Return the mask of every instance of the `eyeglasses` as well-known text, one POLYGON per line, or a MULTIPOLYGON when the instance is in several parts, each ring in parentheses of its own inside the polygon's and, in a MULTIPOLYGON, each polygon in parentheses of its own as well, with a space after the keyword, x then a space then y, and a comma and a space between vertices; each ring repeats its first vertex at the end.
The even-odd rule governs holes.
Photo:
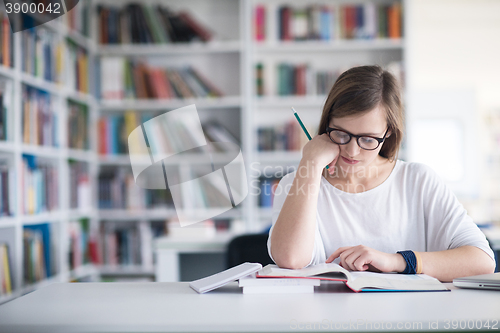
POLYGON ((370 136, 365 136, 355 135, 342 130, 337 129, 329 127, 326 130, 332 142, 340 145, 344 145, 349 143, 353 137, 356 138, 357 143, 359 147, 365 150, 374 150, 378 148, 385 140, 389 127, 387 129, 382 138, 378 138, 370 136))

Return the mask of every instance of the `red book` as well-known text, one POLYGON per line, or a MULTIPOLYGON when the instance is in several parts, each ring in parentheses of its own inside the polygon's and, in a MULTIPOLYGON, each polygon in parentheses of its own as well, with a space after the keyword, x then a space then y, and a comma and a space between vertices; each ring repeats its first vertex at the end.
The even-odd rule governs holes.
POLYGON ((258 42, 259 41, 265 40, 265 22, 266 16, 265 9, 264 5, 258 5, 255 10, 255 38, 258 42))
POLYGON ((107 138, 106 123, 106 119, 104 118, 100 118, 98 122, 98 130, 100 139, 99 142, 99 153, 104 156, 107 152, 107 144, 106 146, 107 138))
POLYGON ((293 23, 291 21, 292 11, 290 7, 283 7, 282 10, 281 24, 282 30, 282 40, 283 40, 287 41, 292 40, 291 23, 293 23))

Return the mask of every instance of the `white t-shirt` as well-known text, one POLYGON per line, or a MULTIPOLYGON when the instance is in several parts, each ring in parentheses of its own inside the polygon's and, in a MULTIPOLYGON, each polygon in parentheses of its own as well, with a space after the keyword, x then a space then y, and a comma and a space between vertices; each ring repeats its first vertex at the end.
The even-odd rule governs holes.
MULTIPOLYGON (((370 190, 359 193, 350 193, 339 190, 322 177, 318 198, 316 231, 313 254, 309 265, 323 263, 338 247, 362 245, 387 253, 394 253, 405 250, 424 252, 438 251, 457 248, 466 245, 476 246, 484 251, 493 259, 494 255, 484 235, 451 191, 432 169, 422 164, 397 160, 394 168, 388 178, 380 185, 370 190)), ((283 177, 276 189, 273 206, 271 234, 295 176, 296 171, 283 177)), ((270 250, 271 237, 268 237, 268 253, 272 258, 270 250)), ((334 262, 339 263, 339 257, 334 262)))

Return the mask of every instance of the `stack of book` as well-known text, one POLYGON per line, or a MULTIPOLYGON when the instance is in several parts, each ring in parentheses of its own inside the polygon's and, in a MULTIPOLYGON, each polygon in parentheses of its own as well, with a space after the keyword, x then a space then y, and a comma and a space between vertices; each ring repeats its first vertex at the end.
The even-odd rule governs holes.
POLYGON ((75 43, 68 39, 67 44, 67 54, 66 58, 68 62, 67 71, 66 70, 67 80, 66 78, 67 85, 76 91, 79 91, 85 93, 89 93, 89 61, 87 51, 83 48, 79 46, 75 43))
POLYGON ((91 192, 90 179, 88 169, 88 164, 85 162, 70 160, 68 161, 69 167, 69 194, 70 208, 75 209, 83 210, 91 208, 91 192))
POLYGON ((35 156, 29 155, 23 155, 21 172, 21 205, 23 214, 36 214, 47 211, 57 210, 59 197, 58 192, 58 180, 57 167, 49 163, 40 163, 35 156))
POLYGON ((7 67, 13 67, 13 35, 7 14, 3 10, 0 14, 0 65, 7 67))
POLYGON ((0 296, 7 295, 11 294, 13 289, 12 268, 11 261, 9 257, 9 249, 8 244, 4 243, 0 243, 0 296))
MULTIPOLYGON (((278 7, 278 38, 283 41, 300 40, 325 40, 352 39, 401 38, 402 34, 402 4, 398 1, 391 4, 370 2, 358 5, 354 4, 342 4, 337 6, 317 5, 319 4, 310 5, 305 8, 293 8, 288 5, 278 7)), ((259 17, 266 14, 256 15, 254 24, 257 32, 265 31, 265 27, 260 27, 266 23, 259 17)), ((260 33, 256 38, 262 38, 260 33)), ((261 8, 257 13, 262 12, 261 8)))
POLYGON ((38 145, 52 146, 56 147, 58 146, 57 133, 57 116, 53 102, 53 99, 49 93, 29 86, 23 85, 22 96, 22 131, 23 143, 38 145))
POLYGON ((68 147, 75 149, 79 149, 84 150, 89 149, 89 141, 88 134, 89 130, 88 123, 88 108, 86 105, 78 103, 72 101, 68 101, 68 147))
POLYGON ((191 66, 180 68, 163 68, 151 67, 141 62, 135 62, 122 57, 105 57, 101 59, 101 77, 100 86, 102 99, 107 100, 138 99, 163 99, 186 98, 211 97, 221 97, 223 94, 207 77, 191 66))
POLYGON ((55 263, 53 250, 51 240, 51 235, 50 224, 46 223, 42 224, 24 226, 23 237, 24 273, 24 284, 31 284, 45 279, 55 274, 55 263))
POLYGON ((286 294, 299 293, 314 293, 314 286, 320 286, 320 280, 314 279, 292 278, 280 278, 258 279, 253 276, 248 276, 238 280, 239 287, 242 287, 243 294, 281 294, 288 293, 286 294))
POLYGON ((157 5, 130 4, 121 8, 109 7, 102 5, 98 7, 99 34, 100 43, 103 44, 164 43, 189 42, 195 40, 199 40, 205 42, 212 39, 213 33, 205 26, 197 21, 191 14, 186 11, 176 13, 165 7, 157 5))
MULTIPOLYGON (((273 126, 259 127, 257 130, 257 136, 258 142, 257 151, 296 151, 301 150, 308 140, 302 129, 300 127, 296 120, 289 120, 286 124, 273 126)), ((317 126, 310 126, 306 126, 311 134, 316 133, 317 126)))

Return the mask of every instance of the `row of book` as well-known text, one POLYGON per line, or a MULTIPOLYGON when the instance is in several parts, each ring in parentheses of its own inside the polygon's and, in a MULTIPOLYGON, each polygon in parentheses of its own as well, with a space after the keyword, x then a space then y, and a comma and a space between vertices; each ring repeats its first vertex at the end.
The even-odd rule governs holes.
POLYGON ((15 176, 14 171, 10 170, 7 165, 0 164, 0 216, 10 216, 14 213, 11 206, 11 201, 9 197, 9 193, 14 189, 12 187, 15 183, 15 176))
POLYGON ((23 155, 22 161, 21 176, 22 188, 21 188, 22 214, 37 214, 42 212, 56 210, 58 207, 59 196, 58 191, 58 180, 59 178, 56 166, 39 160, 36 156, 30 155, 23 155))
POLYGON ((158 5, 153 6, 144 4, 132 3, 120 8, 102 5, 98 6, 99 36, 100 43, 105 44, 122 44, 141 43, 151 44, 184 42, 188 42, 196 40, 207 41, 211 39, 213 35, 211 31, 192 16, 189 12, 185 11, 175 12, 164 6, 158 5))
MULTIPOLYGON (((64 42, 57 38, 56 34, 41 26, 30 29, 26 29, 21 32, 21 66, 23 71, 36 77, 42 78, 48 81, 59 82, 63 82, 64 68, 63 62, 64 42)), ((33 26, 33 18, 27 15, 22 15, 24 26, 28 27, 33 26)))
POLYGON ((55 249, 51 239, 52 237, 51 227, 49 223, 42 223, 42 224, 23 226, 23 240, 24 274, 23 278, 26 285, 32 284, 50 277, 56 274, 56 262, 55 249))
POLYGON ((9 247, 7 243, 0 243, 0 297, 2 296, 11 294, 13 289, 13 285, 12 272, 13 274, 12 265, 12 260, 11 262, 9 247))
POLYGON ((89 124, 88 126, 89 118, 89 114, 87 105, 70 101, 68 101, 68 148, 86 150, 90 148, 89 141, 89 124))
POLYGON ((100 86, 102 99, 107 100, 136 99, 161 99, 184 98, 209 97, 219 97, 223 95, 220 89, 213 84, 209 79, 198 70, 191 66, 179 68, 161 68, 149 66, 139 61, 134 61, 121 57, 103 57, 100 64, 101 70, 100 86))
POLYGON ((67 11, 65 15, 63 16, 66 21, 67 27, 71 30, 76 31, 85 36, 89 36, 89 21, 90 5, 90 1, 85 0, 76 1, 77 5, 72 6, 72 9, 67 11))
POLYGON ((57 138, 57 116, 53 102, 53 99, 50 94, 42 90, 25 85, 22 86, 22 94, 23 98, 22 103, 22 131, 23 143, 30 144, 52 146, 56 147, 59 146, 57 138))
POLYGON ((87 52, 83 47, 79 46, 75 43, 68 39, 66 46, 65 52, 68 63, 66 71, 67 86, 72 88, 75 91, 79 91, 85 93, 89 93, 89 74, 90 70, 89 65, 89 58, 87 52))
MULTIPOLYGON (((111 155, 124 154, 128 153, 128 136, 133 130, 142 124, 153 118, 153 115, 147 114, 140 115, 136 112, 132 111, 127 111, 123 114, 111 114, 100 118, 98 122, 99 145, 98 150, 100 155, 111 155)), ((148 126, 148 132, 153 132, 153 137, 147 139, 153 152, 180 152, 185 151, 189 147, 198 146, 190 134, 196 130, 191 128, 189 122, 177 122, 174 126, 170 125, 165 122, 159 122, 148 126), (183 138, 183 140, 175 140, 171 138, 183 138)), ((208 142, 230 142, 238 145, 238 140, 223 126, 214 120, 210 120, 203 124, 204 134, 208 142)), ((215 146, 215 151, 224 151, 224 147, 220 146, 215 146)))
MULTIPOLYGON (((282 41, 303 40, 322 40, 326 41, 344 39, 365 39, 388 38, 399 39, 402 35, 402 6, 399 0, 389 4, 370 1, 363 4, 350 4, 328 5, 313 4, 305 7, 283 5, 277 8, 278 27, 277 38, 282 41)), ((255 40, 260 41, 265 40, 267 31, 266 22, 267 9, 265 5, 259 5, 255 7, 254 24, 255 40)))
POLYGON ((261 177, 259 181, 260 181, 259 191, 258 196, 259 197, 258 201, 259 207, 266 208, 272 208, 273 204, 274 196, 276 189, 281 178, 269 177, 261 177))
MULTIPOLYGON (((308 139, 307 137, 295 119, 292 119, 282 125, 259 127, 257 130, 257 151, 294 151, 301 150, 303 146, 307 143, 308 139)), ((318 127, 307 125, 308 130, 311 135, 315 134, 318 127)))
POLYGON ((6 13, 2 11, 0 14, 0 64, 6 67, 14 67, 13 61, 14 57, 13 56, 13 35, 12 30, 9 23, 9 19, 6 13))
POLYGON ((92 206, 91 201, 91 189, 89 173, 88 167, 88 163, 79 161, 69 160, 69 202, 70 208, 75 209, 83 210, 88 209, 92 206))
POLYGON ((173 208, 173 202, 170 191, 166 190, 152 190, 140 188, 136 184, 133 176, 131 170, 124 168, 104 168, 99 175, 98 180, 98 204, 100 209, 123 209, 136 210, 148 208, 173 208))
POLYGON ((141 222, 132 224, 113 221, 104 221, 101 225, 101 234, 102 258, 99 259, 101 263, 112 266, 119 265, 140 265, 147 268, 153 268, 153 239, 162 236, 166 234, 166 221, 161 221, 141 222))
POLYGON ((73 270, 89 263, 99 264, 99 258, 103 255, 96 252, 99 250, 98 243, 98 235, 95 233, 91 233, 90 224, 90 220, 87 218, 82 218, 78 220, 69 221, 67 227, 69 240, 68 249, 68 269, 73 270))
MULTIPOLYGON (((297 96, 312 95, 326 95, 334 84, 341 72, 340 70, 315 70, 306 64, 278 63, 276 73, 277 77, 276 84, 276 93, 280 96, 288 96, 293 95, 297 96)), ((257 96, 262 96, 270 94, 267 85, 265 71, 266 69, 262 63, 258 63, 255 68, 256 70, 256 92, 257 96)))

